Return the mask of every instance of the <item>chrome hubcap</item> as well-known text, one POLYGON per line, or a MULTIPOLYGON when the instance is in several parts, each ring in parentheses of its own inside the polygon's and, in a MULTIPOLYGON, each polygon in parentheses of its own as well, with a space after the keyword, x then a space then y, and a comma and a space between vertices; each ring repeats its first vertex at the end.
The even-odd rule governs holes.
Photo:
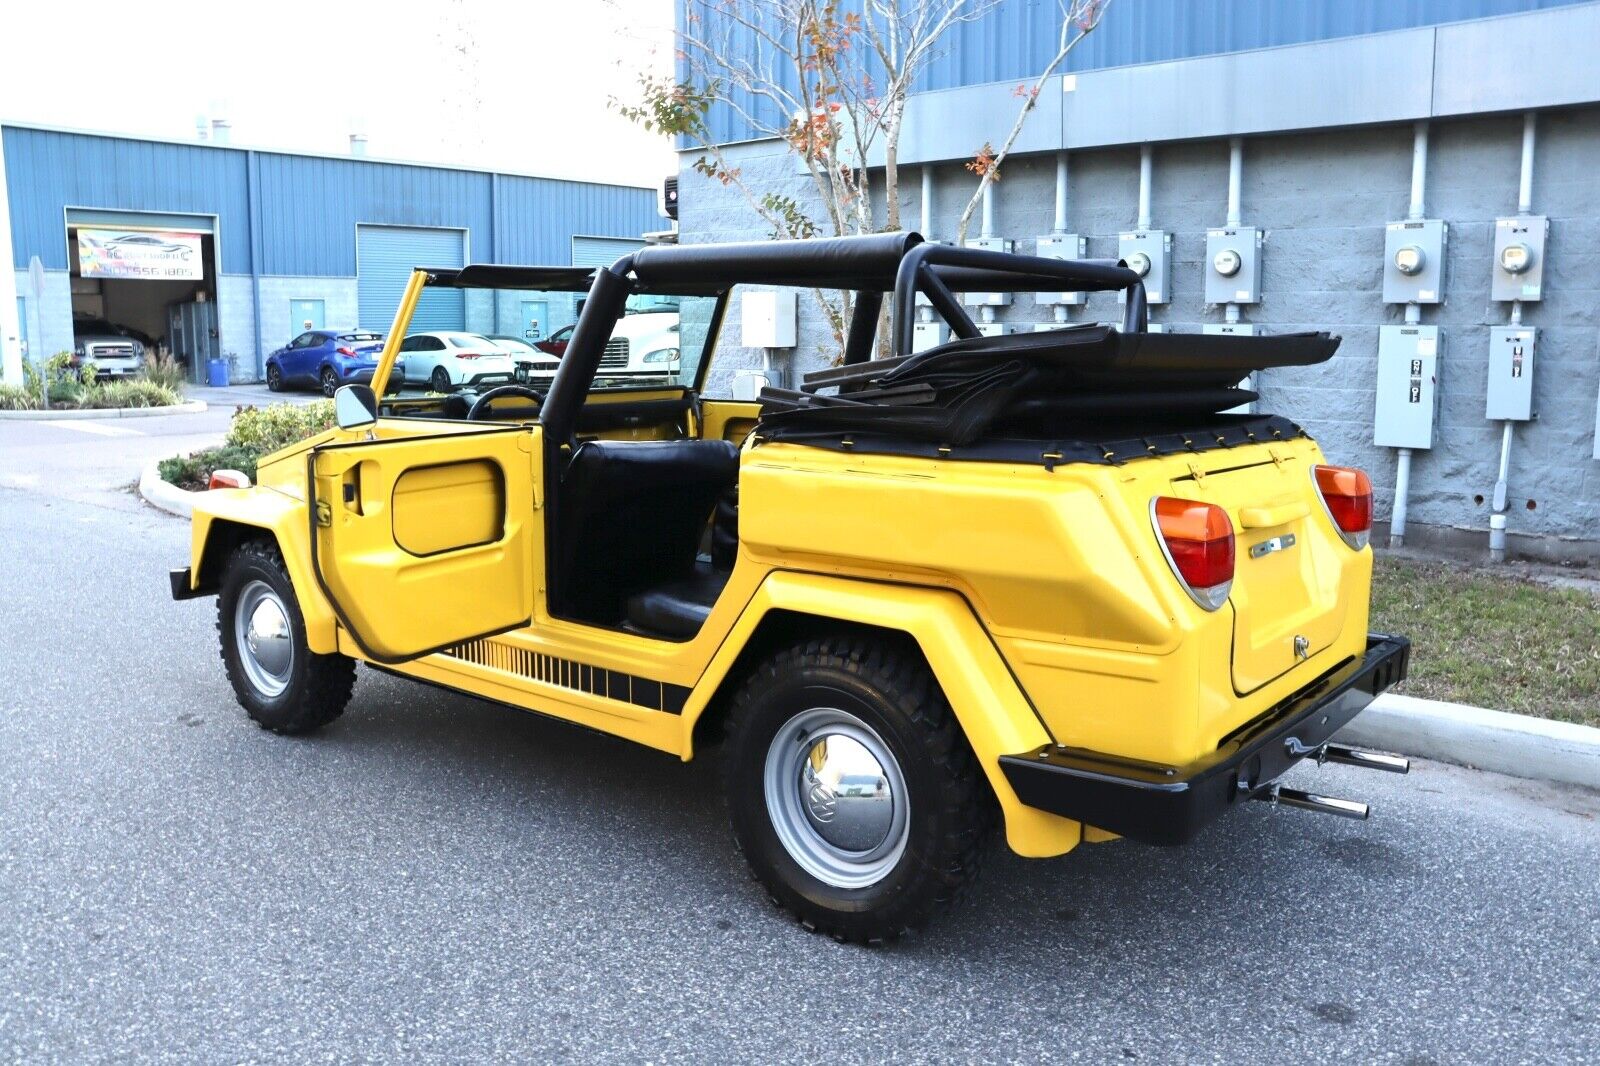
POLYGON ((770 819, 785 850, 808 873, 833 887, 849 889, 869 887, 888 875, 903 855, 909 833, 909 797, 898 762, 878 734, 853 714, 833 708, 815 708, 795 716, 779 730, 770 745, 764 770, 764 792, 770 819))
POLYGON ((293 645, 287 610, 278 595, 266 582, 251 581, 241 592, 235 612, 235 634, 241 664, 252 685, 266 697, 276 697, 287 688, 293 664, 293 645))

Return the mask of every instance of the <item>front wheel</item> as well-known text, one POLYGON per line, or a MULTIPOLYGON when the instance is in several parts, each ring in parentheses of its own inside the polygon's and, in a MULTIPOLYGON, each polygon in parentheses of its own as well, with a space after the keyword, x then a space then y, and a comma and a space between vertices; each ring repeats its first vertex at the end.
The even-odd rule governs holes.
POLYGON ((238 547, 228 562, 218 599, 218 628, 224 667, 240 703, 261 727, 280 734, 298 734, 313 731, 339 717, 348 702, 354 685, 355 662, 343 655, 312 653, 306 643, 305 626, 285 564, 275 544, 252 540, 238 547))
POLYGON ((268 364, 266 371, 266 383, 269 391, 278 392, 282 390, 283 384, 281 370, 276 364, 268 364))
POLYGON ((993 820, 992 803, 975 758, 923 658, 912 643, 893 637, 841 635, 812 640, 778 653, 759 667, 734 699, 725 754, 727 798, 735 837, 759 881, 808 928, 848 941, 870 943, 892 939, 915 928, 958 899, 974 877, 993 820))

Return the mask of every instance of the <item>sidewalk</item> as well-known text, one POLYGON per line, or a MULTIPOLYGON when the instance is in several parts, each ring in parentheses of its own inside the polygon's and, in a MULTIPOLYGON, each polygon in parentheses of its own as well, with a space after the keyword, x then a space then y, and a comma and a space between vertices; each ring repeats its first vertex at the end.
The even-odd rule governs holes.
POLYGON ((312 390, 287 390, 276 393, 271 392, 264 383, 232 385, 218 388, 190 385, 186 389, 186 398, 205 401, 210 407, 232 408, 246 406, 264 406, 268 404, 284 402, 305 404, 324 399, 320 392, 312 390))

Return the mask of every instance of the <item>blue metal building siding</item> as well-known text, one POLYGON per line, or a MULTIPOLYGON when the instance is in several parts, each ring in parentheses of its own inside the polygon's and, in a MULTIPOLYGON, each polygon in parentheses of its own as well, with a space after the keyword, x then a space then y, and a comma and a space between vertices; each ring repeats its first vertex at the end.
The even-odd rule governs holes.
POLYGON ((490 175, 485 173, 351 160, 261 153, 259 201, 262 227, 261 274, 281 276, 355 276, 357 223, 459 228, 469 230, 469 255, 475 261, 497 261, 491 233, 490 175))
MULTIPOLYGON (((1563 6, 1586 0, 1114 0, 1101 26, 1074 51, 1064 69, 1076 71, 1171 60, 1423 26, 1563 6)), ((918 89, 940 89, 1034 77, 1055 52, 1059 12, 1056 0, 1000 0, 998 7, 975 21, 954 26, 919 83, 918 89)), ((696 13, 696 32, 741 54, 754 54, 755 36, 743 27, 729 28, 717 11, 719 0, 676 0, 680 31, 688 11, 696 13)), ((731 108, 717 108, 709 120, 713 139, 723 142, 749 139, 753 131, 731 108)), ((772 123, 778 115, 769 104, 752 96, 739 101, 763 122, 772 123)), ((860 10, 860 0, 839 0, 841 10, 860 10)), ((687 68, 680 59, 679 77, 687 77, 687 68)))
POLYGON ((245 177, 246 157, 243 151, 9 127, 3 131, 16 267, 26 268, 30 256, 37 254, 47 269, 67 270, 64 207, 216 215, 223 273, 250 273, 250 229, 245 177))
POLYGON ((217 216, 223 274, 252 274, 251 234, 260 242, 254 271, 271 276, 355 276, 357 224, 363 223, 467 229, 469 259, 480 262, 566 264, 572 235, 636 236, 665 224, 656 214, 654 191, 647 189, 385 162, 150 141, 20 127, 3 128, 16 267, 25 268, 30 256, 38 253, 47 269, 67 269, 64 212, 65 206, 217 216), (257 213, 252 221, 250 183, 253 170, 257 213))

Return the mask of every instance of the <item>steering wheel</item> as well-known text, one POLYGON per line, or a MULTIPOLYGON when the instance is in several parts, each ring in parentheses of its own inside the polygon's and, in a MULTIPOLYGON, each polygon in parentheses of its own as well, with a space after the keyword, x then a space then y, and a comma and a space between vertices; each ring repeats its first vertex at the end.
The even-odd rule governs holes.
POLYGON ((479 395, 473 403, 467 415, 467 421, 486 420, 491 404, 496 400, 511 396, 518 396, 532 401, 536 404, 542 404, 543 395, 531 387, 519 384, 508 384, 495 387, 479 395))

